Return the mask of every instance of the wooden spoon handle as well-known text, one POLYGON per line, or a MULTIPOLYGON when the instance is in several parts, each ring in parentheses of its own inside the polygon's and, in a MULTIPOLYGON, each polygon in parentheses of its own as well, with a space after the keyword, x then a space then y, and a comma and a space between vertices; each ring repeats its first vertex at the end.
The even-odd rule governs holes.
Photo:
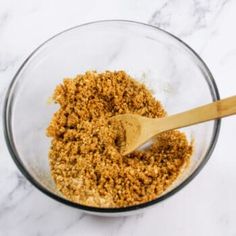
POLYGON ((165 118, 159 119, 155 119, 155 123, 154 121, 153 124, 156 123, 156 128, 158 124, 158 126, 161 128, 156 132, 160 132, 179 128, 184 127, 203 122, 211 120, 236 114, 236 96, 232 96, 203 106, 198 107, 194 109, 184 112, 173 115, 165 118))

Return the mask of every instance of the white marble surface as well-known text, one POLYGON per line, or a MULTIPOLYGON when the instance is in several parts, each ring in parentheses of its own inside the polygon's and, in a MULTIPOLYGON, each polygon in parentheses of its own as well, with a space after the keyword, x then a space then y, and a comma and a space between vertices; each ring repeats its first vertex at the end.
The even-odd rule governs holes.
MULTIPOLYGON (((165 202, 150 209, 143 214, 129 217, 113 218, 105 218, 90 216, 56 202, 44 195, 32 186, 22 175, 16 167, 11 158, 5 145, 1 126, 0 141, 0 236, 23 235, 59 235, 108 235, 197 235, 225 235, 236 236, 236 164, 235 144, 236 122, 236 117, 229 117, 222 122, 221 132, 217 146, 209 162, 198 176, 186 187, 180 192, 165 202)), ((129 19, 153 24, 173 33, 185 41, 196 50, 208 65, 214 76, 219 88, 222 97, 234 95, 236 91, 236 32, 235 28, 236 16, 236 1, 232 0, 142 0, 73 0, 69 1, 53 0, 0 0, 0 99, 1 103, 7 86, 17 69, 30 52, 43 41, 64 29, 86 22, 104 19, 129 19)))

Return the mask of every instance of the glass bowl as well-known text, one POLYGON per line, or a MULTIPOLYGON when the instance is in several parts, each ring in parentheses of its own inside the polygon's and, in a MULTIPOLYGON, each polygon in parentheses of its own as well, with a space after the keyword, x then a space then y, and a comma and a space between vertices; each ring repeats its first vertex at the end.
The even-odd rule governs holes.
POLYGON ((194 139, 194 151, 190 165, 167 191, 152 201, 134 206, 119 208, 99 208, 86 206, 72 202, 64 198, 56 189, 50 174, 48 159, 48 152, 51 140, 45 136, 45 131, 53 114, 58 109, 57 105, 47 103, 57 84, 61 83, 64 77, 71 77, 89 70, 103 71, 108 70, 124 70, 134 78, 146 84, 151 90, 156 98, 160 100, 169 114, 180 112, 219 99, 218 89, 210 72, 206 65, 198 55, 187 45, 179 39, 171 34, 153 26, 135 22, 119 20, 109 20, 90 23, 78 26, 64 31, 49 39, 36 49, 26 60, 15 75, 6 95, 3 114, 4 122, 5 139, 11 155, 19 169, 32 184, 48 196, 67 205, 72 206, 90 213, 104 215, 118 215, 137 212, 142 209, 163 201, 180 190, 192 180, 207 162, 215 146, 219 132, 220 120, 212 121, 183 129, 190 140, 194 139))

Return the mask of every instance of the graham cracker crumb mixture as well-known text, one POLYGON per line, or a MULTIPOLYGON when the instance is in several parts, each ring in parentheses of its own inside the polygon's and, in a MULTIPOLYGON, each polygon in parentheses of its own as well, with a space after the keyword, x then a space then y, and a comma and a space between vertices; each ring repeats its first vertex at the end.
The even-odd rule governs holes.
POLYGON ((147 88, 133 79, 123 71, 113 72, 107 71, 103 73, 89 72, 71 79, 65 79, 63 83, 57 86, 52 99, 61 106, 59 110, 55 113, 47 130, 47 135, 52 138, 49 156, 51 174, 59 191, 67 198, 74 202, 86 205, 100 207, 123 207, 146 202, 154 199, 165 191, 177 178, 188 163, 192 152, 192 147, 188 142, 184 133, 177 131, 169 131, 158 135, 153 144, 148 150, 136 151, 123 157, 119 151, 119 141, 124 132, 119 124, 111 124, 109 118, 115 115, 128 113, 132 113, 155 118, 162 117, 166 114, 159 101, 155 99, 147 88))

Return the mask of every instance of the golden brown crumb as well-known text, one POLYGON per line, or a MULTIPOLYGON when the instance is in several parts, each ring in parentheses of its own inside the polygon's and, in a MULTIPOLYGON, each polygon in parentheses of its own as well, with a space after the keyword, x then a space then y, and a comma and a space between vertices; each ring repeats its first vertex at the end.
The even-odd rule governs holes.
POLYGON ((146 87, 133 79, 123 71, 113 72, 107 71, 103 73, 87 72, 72 79, 65 79, 63 83, 57 86, 53 96, 54 101, 60 105, 59 110, 55 113, 47 130, 47 136, 52 137, 51 148, 49 154, 51 173, 58 189, 64 196, 72 201, 91 206, 102 207, 124 207, 150 201, 161 194, 174 182, 188 162, 192 153, 192 147, 188 142, 185 135, 179 131, 169 131, 158 135, 153 144, 148 150, 136 151, 123 157, 119 151, 120 141, 124 133, 119 124, 115 125, 110 123, 109 118, 115 115, 128 113, 132 113, 154 118, 162 117, 166 114, 159 101, 154 98, 146 87))

